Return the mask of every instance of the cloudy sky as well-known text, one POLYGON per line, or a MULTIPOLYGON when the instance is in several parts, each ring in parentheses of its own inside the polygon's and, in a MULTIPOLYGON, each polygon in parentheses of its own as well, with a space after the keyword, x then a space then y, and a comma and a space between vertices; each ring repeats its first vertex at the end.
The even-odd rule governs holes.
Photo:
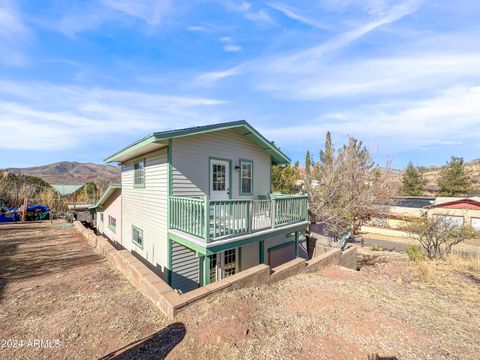
POLYGON ((98 162, 122 147, 153 131, 245 119, 276 143, 294 160, 303 160, 307 147, 316 159, 326 131, 330 130, 337 145, 342 144, 348 135, 358 137, 368 145, 378 162, 392 161, 394 167, 401 168, 410 160, 419 165, 442 164, 453 154, 469 160, 480 156, 480 1, 474 0, 314 0, 290 1, 194 0, 182 1, 152 0, 18 1, 0 0, 0 167, 29 166, 64 160, 98 162))

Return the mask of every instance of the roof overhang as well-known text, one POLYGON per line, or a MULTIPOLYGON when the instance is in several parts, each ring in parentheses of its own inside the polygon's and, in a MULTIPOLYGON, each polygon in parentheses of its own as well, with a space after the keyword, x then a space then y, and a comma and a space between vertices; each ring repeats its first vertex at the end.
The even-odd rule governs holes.
POLYGON ((271 142, 262 135, 247 122, 243 120, 231 122, 176 130, 157 132, 152 134, 128 146, 105 159, 105 162, 123 162, 141 155, 161 148, 168 145, 168 140, 176 138, 230 129, 237 129, 241 135, 246 137, 259 146, 270 155, 274 164, 290 164, 290 158, 286 155, 271 142))
POLYGON ((119 184, 111 184, 100 198, 95 205, 89 207, 89 209, 95 209, 101 207, 115 192, 117 190, 121 189, 121 185, 119 184))
POLYGON ((426 208, 430 209, 435 208, 447 207, 453 205, 465 203, 466 204, 477 206, 480 208, 480 202, 472 199, 466 198, 462 199, 459 199, 451 201, 449 201, 437 204, 430 205, 425 207, 426 208))

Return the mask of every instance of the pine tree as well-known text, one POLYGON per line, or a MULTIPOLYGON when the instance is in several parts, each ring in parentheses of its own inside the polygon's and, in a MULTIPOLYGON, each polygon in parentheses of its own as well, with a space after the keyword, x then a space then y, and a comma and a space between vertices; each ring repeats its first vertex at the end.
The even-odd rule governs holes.
POLYGON ((305 163, 305 173, 306 175, 310 175, 311 165, 311 156, 309 151, 307 150, 306 154, 305 163))
POLYGON ((403 175, 402 182, 402 187, 400 191, 401 194, 407 196, 421 196, 423 193, 423 179, 422 175, 419 170, 415 167, 411 161, 410 161, 407 166, 403 175))
POLYGON ((462 196, 467 195, 471 192, 472 188, 472 182, 470 177, 467 172, 463 158, 453 156, 447 164, 442 170, 438 181, 439 191, 439 195, 444 196, 462 196))
POLYGON ((326 134, 325 143, 325 149, 320 151, 320 162, 325 166, 331 166, 333 163, 334 153, 334 149, 332 145, 331 136, 329 130, 326 134))

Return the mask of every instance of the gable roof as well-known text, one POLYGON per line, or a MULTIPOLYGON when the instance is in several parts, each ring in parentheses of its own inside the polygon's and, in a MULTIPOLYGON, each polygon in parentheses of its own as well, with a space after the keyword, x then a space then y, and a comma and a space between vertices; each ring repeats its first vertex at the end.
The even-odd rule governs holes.
POLYGON ((116 190, 121 189, 121 184, 111 184, 100 198, 95 205, 90 206, 89 209, 94 209, 102 206, 113 194, 116 190))
POLYGON ((473 205, 478 206, 480 207, 480 197, 461 198, 459 197, 437 197, 434 203, 435 204, 429 205, 431 206, 426 206, 426 208, 431 208, 446 207, 457 204, 469 204, 473 205))
POLYGON ((290 163, 290 158, 286 155, 271 142, 262 135, 245 120, 228 122, 210 125, 193 127, 166 131, 156 132, 135 142, 113 154, 104 160, 106 162, 120 162, 136 156, 132 153, 142 148, 148 149, 148 145, 161 142, 167 140, 176 138, 229 129, 238 129, 241 133, 241 135, 245 136, 258 145, 271 156, 274 163, 279 164, 286 164, 290 163))

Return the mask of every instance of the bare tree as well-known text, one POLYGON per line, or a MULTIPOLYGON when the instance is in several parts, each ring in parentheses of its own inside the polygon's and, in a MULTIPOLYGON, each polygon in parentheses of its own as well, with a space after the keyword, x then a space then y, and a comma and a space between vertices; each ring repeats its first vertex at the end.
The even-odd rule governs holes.
POLYGON ((474 238, 479 234, 471 226, 459 225, 452 221, 440 216, 437 216, 432 218, 421 218, 410 224, 407 229, 410 234, 417 238, 427 255, 430 259, 443 257, 451 253, 452 247, 468 239, 474 238))
POLYGON ((385 171, 381 171, 372 160, 369 152, 363 144, 350 136, 347 144, 343 146, 337 151, 333 147, 327 134, 325 148, 320 155, 320 161, 314 164, 311 172, 305 176, 305 186, 309 198, 310 214, 311 220, 321 223, 325 226, 325 230, 336 235, 346 232, 356 233, 364 221, 373 215, 384 213, 385 207, 389 204, 391 192, 385 177, 385 171))

